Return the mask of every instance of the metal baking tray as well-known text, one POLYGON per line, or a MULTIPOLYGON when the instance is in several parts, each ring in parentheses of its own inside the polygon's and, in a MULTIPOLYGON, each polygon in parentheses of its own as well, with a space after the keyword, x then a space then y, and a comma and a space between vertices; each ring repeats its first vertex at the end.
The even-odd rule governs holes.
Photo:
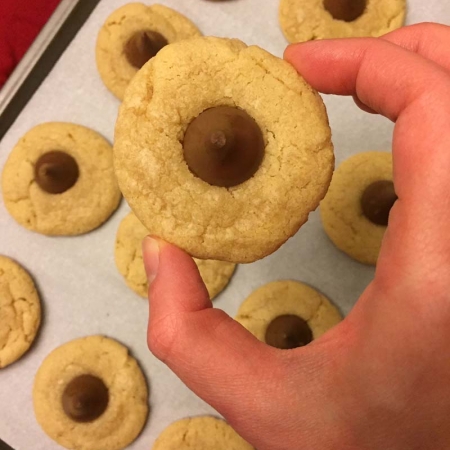
MULTIPOLYGON (((54 450, 62 448, 46 436, 35 420, 31 396, 34 375, 45 357, 56 347, 74 338, 94 334, 103 334, 116 339, 128 346, 142 367, 150 386, 150 418, 142 434, 129 448, 134 449, 149 449, 160 432, 173 421, 187 416, 214 413, 212 409, 185 387, 178 378, 150 354, 146 346, 147 304, 126 286, 114 263, 114 240, 118 225, 129 209, 125 201, 104 226, 83 236, 51 238, 32 233, 17 225, 7 213, 0 195, 0 253, 12 257, 24 265, 35 279, 42 299, 44 313, 41 329, 35 344, 23 358, 0 372, 0 437, 17 450, 54 450)), ((29 54, 0 94, 0 172, 11 149, 22 135, 36 124, 47 121, 67 121, 91 127, 112 141, 115 120, 119 103, 103 86, 95 66, 95 42, 99 28, 111 11, 128 2, 124 0, 64 0, 55 15, 29 54)), ((316 211, 298 234, 274 254, 253 264, 239 266, 230 284, 214 303, 234 317, 241 302, 256 288, 268 282, 283 279, 294 279, 305 282, 319 289, 347 314, 373 277, 373 268, 359 264, 337 250, 326 237, 316 211)), ((199 0, 158 0, 193 19, 204 34, 239 38, 248 44, 256 44, 281 57, 287 43, 278 26, 278 0, 241 0, 218 2, 199 0)), ((367 150, 389 150, 392 144, 393 124, 384 118, 363 113, 347 98, 323 96, 328 110, 338 164, 353 154, 367 150)), ((439 0, 408 0, 407 24, 425 21, 450 23, 450 3, 439 0)))

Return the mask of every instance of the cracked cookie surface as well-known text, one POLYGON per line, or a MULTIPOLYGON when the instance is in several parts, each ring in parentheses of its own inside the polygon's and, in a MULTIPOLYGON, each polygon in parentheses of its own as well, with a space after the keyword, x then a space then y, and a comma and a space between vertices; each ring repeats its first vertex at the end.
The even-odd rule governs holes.
POLYGON ((198 416, 179 420, 168 426, 159 436, 153 445, 152 450, 187 450, 191 449, 200 450, 253 450, 253 447, 237 434, 230 425, 223 420, 209 416, 198 416))
POLYGON ((320 205, 320 212, 324 230, 335 245, 351 257, 360 262, 365 264, 376 265, 386 227, 381 225, 376 225, 364 216, 361 204, 361 198, 366 188, 376 181, 385 180, 393 181, 392 153, 388 152, 376 151, 370 151, 357 154, 343 162, 335 172, 328 193, 320 205))
POLYGON ((298 316, 306 322, 311 330, 314 339, 318 338, 342 320, 342 316, 336 307, 322 294, 308 285, 295 281, 284 280, 269 283, 255 290, 241 305, 235 319, 261 341, 265 342, 266 331, 270 323, 278 317, 286 315, 298 316))
POLYGON ((116 450, 124 448, 136 438, 145 424, 148 413, 148 390, 144 376, 135 359, 130 356, 126 347, 114 340, 101 336, 91 336, 71 341, 55 349, 46 357, 36 375, 33 390, 33 400, 36 419, 46 433, 62 446, 77 450, 116 450), (109 400, 105 411, 95 420, 85 423, 76 422, 67 416, 63 409, 62 398, 65 389, 72 380, 81 375, 91 375, 101 379, 109 392, 109 400))
MULTIPOLYGON (((139 295, 146 298, 148 291, 148 285, 143 263, 142 250, 142 242, 144 238, 150 234, 135 215, 131 211, 122 221, 117 231, 115 247, 115 257, 117 268, 124 278, 128 286, 139 295)), ((223 291, 229 282, 235 270, 236 264, 221 261, 201 260, 194 258, 202 278, 205 284, 211 299, 214 299, 219 293, 223 291)))
POLYGON ((38 331, 41 319, 41 313, 40 300, 33 281, 28 273, 19 264, 7 257, 0 255, 0 369, 7 366, 20 358, 29 348, 33 342, 38 331))
POLYGON ((101 135, 90 129, 75 124, 54 122, 41 124, 33 128, 22 137, 11 152, 3 170, 2 181, 3 196, 7 210, 16 221, 26 228, 47 235, 76 235, 85 233, 96 228, 106 221, 119 205, 121 196, 114 172, 111 146, 101 135), (61 194, 52 194, 44 191, 35 180, 35 166, 40 157, 52 151, 61 151, 73 157, 78 165, 79 175, 74 185, 61 194))
POLYGON ((124 49, 125 45, 134 34, 146 30, 150 30, 161 34, 169 44, 184 39, 200 35, 200 31, 188 18, 174 10, 165 6, 156 4, 149 6, 139 3, 130 3, 115 10, 106 20, 99 32, 96 48, 96 60, 99 73, 106 87, 118 98, 122 100, 127 86, 138 70, 127 59, 124 49))
POLYGON ((195 38, 176 43, 164 48, 140 70, 131 83, 121 107, 116 127, 114 149, 116 173, 124 196, 141 222, 156 235, 182 248, 195 257, 236 262, 252 262, 272 253, 297 232, 325 194, 331 178, 334 162, 333 149, 326 111, 321 98, 297 73, 289 64, 255 46, 249 47, 239 40, 214 38, 195 38), (189 124, 204 111, 215 106, 237 107, 247 112, 257 123, 263 134, 265 146, 264 159, 253 177, 241 184, 230 188, 212 186, 194 175, 184 160, 182 143, 189 124))
POLYGON ((406 0, 367 0, 367 5, 362 15, 355 20, 348 22, 341 20, 337 20, 324 8, 324 0, 281 0, 279 10, 279 19, 282 30, 287 40, 292 43, 320 39, 352 37, 378 37, 402 26, 405 20, 406 8, 406 0))

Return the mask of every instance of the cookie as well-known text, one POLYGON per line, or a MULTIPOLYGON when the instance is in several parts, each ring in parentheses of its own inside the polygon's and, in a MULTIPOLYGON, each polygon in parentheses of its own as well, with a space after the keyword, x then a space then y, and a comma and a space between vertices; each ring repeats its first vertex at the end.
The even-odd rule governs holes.
POLYGON ((40 299, 30 275, 18 264, 9 258, 0 255, 0 369, 5 367, 19 359, 31 346, 35 338, 40 325, 41 317, 40 299))
POLYGON ((141 3, 129 3, 114 11, 106 20, 99 32, 96 47, 96 58, 98 71, 106 87, 118 98, 122 100, 127 86, 138 70, 162 48, 167 45, 184 39, 200 35, 198 28, 187 18, 173 9, 158 4, 147 6, 141 3))
POLYGON ((224 421, 220 419, 208 416, 200 416, 178 420, 168 426, 159 436, 153 445, 152 450, 188 450, 192 449, 199 450, 253 450, 253 447, 245 441, 224 421))
MULTIPOLYGON (((115 257, 117 268, 124 278, 128 286, 138 294, 143 297, 147 298, 148 286, 142 258, 142 242, 144 238, 150 234, 135 215, 131 211, 122 221, 117 232, 115 248, 115 257)), ((194 258, 200 273, 209 293, 211 299, 214 299, 228 284, 235 270, 236 265, 232 263, 208 260, 199 260, 194 258)))
POLYGON ((33 392, 34 409, 37 421, 46 433, 59 444, 67 448, 79 450, 118 450, 126 447, 139 435, 146 421, 148 413, 148 391, 145 379, 135 359, 129 355, 127 348, 114 340, 101 336, 91 336, 71 341, 57 348, 48 355, 37 372, 34 383, 33 392))
POLYGON ((372 265, 376 264, 387 225, 390 210, 397 199, 395 192, 393 181, 392 154, 387 152, 370 151, 355 155, 341 164, 334 174, 330 188, 320 207, 321 216, 324 230, 335 245, 351 257, 362 263, 372 265))
POLYGON ((30 230, 47 235, 79 235, 95 229, 108 219, 118 206, 121 198, 121 194, 114 174, 111 145, 100 135, 94 131, 82 126, 66 123, 44 123, 33 128, 22 137, 11 152, 3 170, 2 183, 3 197, 7 210, 18 223, 30 230))
POLYGON ((276 281, 265 285, 253 292, 240 306, 236 319, 240 323, 258 339, 274 347, 282 349, 291 349, 303 346, 318 338, 342 320, 342 316, 334 305, 323 295, 308 285, 294 281, 276 281))
POLYGON ((131 83, 120 111, 116 127, 114 150, 116 171, 121 189, 138 218, 153 234, 182 248, 197 258, 247 263, 263 258, 276 250, 303 225, 325 194, 331 178, 334 162, 333 149, 326 111, 320 96, 305 82, 289 64, 256 46, 248 47, 241 41, 208 37, 186 40, 167 47, 141 69, 131 83))
POLYGON ((293 43, 319 39, 380 36, 400 27, 404 24, 406 9, 406 0, 281 0, 279 10, 279 19, 282 31, 289 42, 293 43))

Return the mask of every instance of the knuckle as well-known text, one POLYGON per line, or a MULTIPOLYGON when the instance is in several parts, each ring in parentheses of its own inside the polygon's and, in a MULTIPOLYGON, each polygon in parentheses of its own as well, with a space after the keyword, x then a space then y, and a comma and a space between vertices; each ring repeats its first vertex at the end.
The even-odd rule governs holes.
POLYGON ((179 318, 172 314, 164 317, 155 321, 150 321, 148 336, 148 346, 151 352, 159 359, 164 362, 168 362, 175 351, 176 341, 180 338, 181 332, 181 322, 179 318))
POLYGON ((443 33, 448 34, 450 27, 446 25, 430 22, 424 22, 416 24, 410 26, 412 32, 412 36, 418 41, 414 44, 417 48, 421 48, 425 46, 427 42, 432 44, 434 40, 438 39, 442 40, 444 36, 443 33))

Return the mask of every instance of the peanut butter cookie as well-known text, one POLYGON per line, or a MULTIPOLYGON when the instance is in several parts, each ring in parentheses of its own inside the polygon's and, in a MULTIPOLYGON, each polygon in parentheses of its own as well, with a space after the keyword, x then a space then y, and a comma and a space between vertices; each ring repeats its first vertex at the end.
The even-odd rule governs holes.
POLYGON ((138 218, 153 234, 179 246, 197 258, 241 262, 252 262, 273 252, 298 231, 326 193, 334 165, 333 149, 326 111, 320 96, 305 82, 289 64, 256 46, 248 47, 240 40, 213 38, 195 38, 173 44, 165 48, 138 72, 129 87, 117 121, 114 147, 116 171, 121 189, 138 218))
POLYGON ((94 131, 82 126, 66 123, 44 123, 33 128, 22 137, 12 151, 4 167, 2 179, 3 196, 6 208, 15 220, 24 227, 45 235, 79 235, 95 229, 108 219, 118 206, 121 198, 121 194, 114 173, 111 145, 100 135, 94 131))
POLYGON ((256 290, 244 301, 239 309, 236 319, 239 322, 261 341, 279 349, 292 349, 306 345, 323 334, 342 320, 342 316, 334 305, 323 295, 311 287, 302 283, 294 281, 277 281, 265 285, 256 290))
POLYGON ((114 340, 101 336, 91 336, 71 341, 57 348, 47 356, 36 374, 33 391, 34 409, 37 421, 50 437, 66 448, 80 450, 118 450, 126 447, 137 437, 146 422, 148 411, 148 391, 145 379, 135 359, 129 355, 127 348, 114 340))
POLYGON ((18 264, 9 258, 0 255, 0 369, 12 363, 20 358, 29 348, 34 340, 40 325, 41 317, 40 299, 30 275, 18 264))
MULTIPOLYGON (((142 241, 150 233, 131 211, 122 221, 117 232, 115 248, 115 257, 117 268, 124 278, 128 286, 139 295, 146 298, 148 291, 148 285, 143 263, 142 254, 142 241)), ((223 291, 228 284, 236 268, 236 264, 221 261, 205 260, 194 259, 212 301, 219 293, 223 291)))
POLYGON ((387 33, 402 26, 404 22, 406 11, 406 0, 281 0, 279 11, 279 18, 282 30, 288 41, 292 43, 321 39, 352 37, 379 36, 387 33))
POLYGON ((197 417, 189 418, 179 420, 171 424, 162 432, 153 445, 152 450, 188 450, 192 449, 199 450, 253 450, 253 447, 242 438, 224 421, 220 419, 208 416, 201 416, 197 417))
POLYGON ((200 35, 200 30, 186 17, 174 10, 165 6, 156 4, 149 6, 139 3, 129 3, 116 10, 109 16, 100 30, 97 41, 96 50, 97 68, 106 87, 117 97, 122 100, 127 86, 136 73, 147 61, 153 57, 166 45, 184 39, 200 35))
POLYGON ((392 156, 389 152, 369 151, 352 156, 339 166, 334 175, 328 192, 320 207, 322 222, 326 233, 337 247, 359 262, 372 265, 376 264, 380 250, 383 237, 387 227, 390 210, 397 199, 393 181, 392 156))

